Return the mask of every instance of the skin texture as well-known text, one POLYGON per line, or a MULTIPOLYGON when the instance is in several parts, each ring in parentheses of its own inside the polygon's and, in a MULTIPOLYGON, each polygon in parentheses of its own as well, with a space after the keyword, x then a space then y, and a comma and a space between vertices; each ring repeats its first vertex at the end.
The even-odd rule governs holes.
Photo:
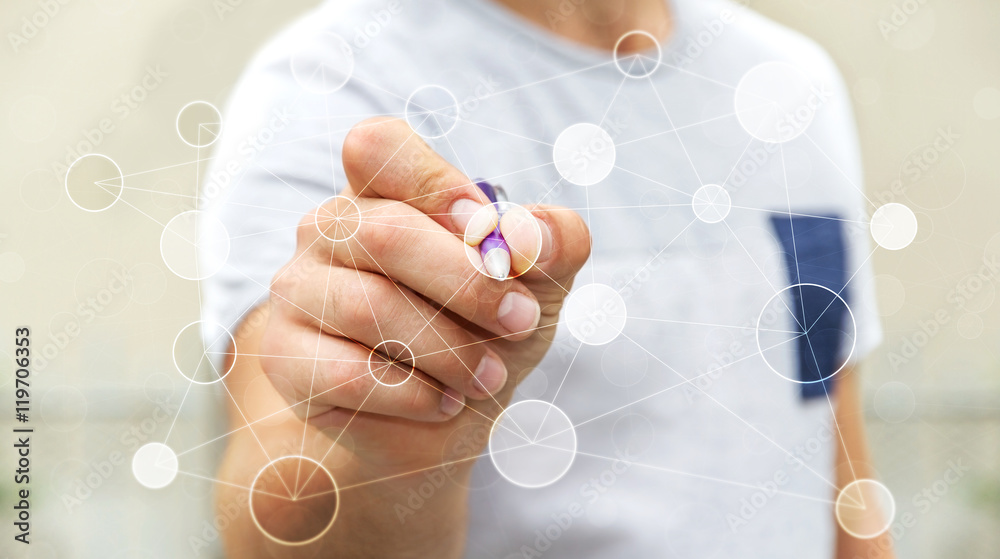
MULTIPOLYGON (((590 233, 575 212, 530 207, 543 238, 524 233, 532 228, 501 229, 515 251, 515 280, 496 282, 471 269, 462 235, 471 232, 472 245, 496 222, 465 224, 486 199, 468 179, 436 155, 404 123, 386 118, 361 122, 345 140, 342 157, 349 184, 343 195, 356 201, 360 219, 341 200, 304 216, 297 231, 297 254, 274 277, 271 300, 248 315, 235 334, 238 355, 225 381, 231 435, 218 476, 217 513, 231 522, 222 533, 228 556, 246 558, 285 557, 460 558, 467 531, 467 483, 474 460, 483 453, 492 422, 509 400, 517 382, 537 364, 548 349, 563 300, 590 251, 590 233), (385 380, 409 379, 392 388, 375 383, 368 365, 372 347, 387 338, 409 341, 415 359, 375 370, 388 372, 385 380), (536 311, 518 314, 515 329, 497 319, 506 295, 514 291, 539 304, 536 311), (490 384, 473 379, 483 357, 488 354, 504 362, 490 384), (303 455, 323 464, 337 482, 338 492, 309 461, 271 461, 287 455, 303 455), (336 224, 358 230, 349 241, 333 243, 319 233, 335 236, 336 224), (322 533, 322 537, 305 545, 287 546, 264 534, 300 540, 322 533), (297 501, 298 513, 290 514, 288 494, 315 496, 297 501), (413 501, 413 492, 431 482, 432 496, 413 501), (323 531, 335 506, 338 513, 331 529, 323 531), (252 506, 247 504, 250 486, 257 489, 252 506)), ((585 0, 578 9, 555 22, 549 17, 560 5, 557 0, 501 0, 520 15, 584 45, 612 51, 621 35, 637 28, 664 39, 671 29, 668 7, 660 0, 585 0)), ((837 450, 837 486, 868 475, 868 458, 854 372, 844 372, 836 394, 836 414, 844 444, 837 450)), ((872 542, 855 539, 840 531, 837 540, 837 558, 892 558, 892 553, 870 553, 872 542)), ((640 40, 621 44, 624 53, 649 47, 640 40)))

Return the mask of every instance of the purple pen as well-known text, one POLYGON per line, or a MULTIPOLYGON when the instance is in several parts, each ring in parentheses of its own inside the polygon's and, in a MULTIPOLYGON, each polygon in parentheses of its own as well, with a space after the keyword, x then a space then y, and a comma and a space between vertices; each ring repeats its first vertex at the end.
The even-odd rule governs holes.
POLYGON ((477 185, 484 193, 497 210, 498 214, 498 225, 483 240, 478 247, 482 257, 485 270, 492 277, 499 279, 506 279, 510 273, 511 261, 510 250, 499 229, 499 218, 501 211, 498 198, 498 189, 485 181, 476 181, 477 185))

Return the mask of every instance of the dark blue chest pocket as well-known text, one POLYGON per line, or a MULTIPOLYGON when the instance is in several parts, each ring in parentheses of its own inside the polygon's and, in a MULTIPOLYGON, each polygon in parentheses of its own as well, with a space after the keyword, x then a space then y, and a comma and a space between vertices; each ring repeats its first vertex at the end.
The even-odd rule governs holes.
POLYGON ((802 397, 806 399, 825 396, 832 390, 835 375, 842 366, 845 349, 853 342, 854 332, 848 309, 849 300, 846 285, 850 278, 847 269, 848 258, 843 223, 837 216, 793 216, 776 214, 771 216, 771 224, 782 250, 790 287, 789 305, 798 330, 795 350, 802 397))

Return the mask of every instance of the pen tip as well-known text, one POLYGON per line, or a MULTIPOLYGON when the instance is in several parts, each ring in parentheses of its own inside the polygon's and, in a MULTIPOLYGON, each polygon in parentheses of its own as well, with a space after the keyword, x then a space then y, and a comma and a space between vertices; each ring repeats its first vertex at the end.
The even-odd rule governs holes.
POLYGON ((509 276, 511 260, 509 253, 501 248, 495 248, 487 252, 483 259, 485 269, 490 276, 497 279, 505 279, 509 276))

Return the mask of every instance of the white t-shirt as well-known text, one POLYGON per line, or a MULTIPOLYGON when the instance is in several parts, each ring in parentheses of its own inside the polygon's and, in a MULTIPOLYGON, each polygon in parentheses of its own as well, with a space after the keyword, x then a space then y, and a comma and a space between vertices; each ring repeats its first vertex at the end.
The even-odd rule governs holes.
POLYGON ((848 98, 832 60, 811 41, 735 4, 718 0, 673 0, 675 33, 661 49, 661 63, 649 77, 625 77, 609 53, 572 43, 488 0, 335 1, 316 9, 270 43, 248 67, 224 112, 224 129, 204 190, 204 209, 224 223, 232 240, 227 266, 204 283, 204 319, 231 327, 266 296, 271 277, 293 254, 297 220, 346 184, 339 153, 348 128, 369 115, 405 115, 407 97, 423 85, 440 84, 455 94, 461 118, 448 135, 427 141, 467 175, 502 183, 514 203, 547 202, 579 210, 593 233, 593 254, 574 287, 601 282, 620 292, 628 314, 621 336, 604 345, 583 345, 561 324, 555 345, 514 397, 554 402, 576 427, 578 453, 565 476, 547 487, 527 490, 502 478, 490 460, 480 460, 473 479, 468 558, 537 557, 830 558, 834 545, 834 429, 827 383, 807 382, 830 375, 842 358, 857 360, 881 341, 871 286, 870 251, 858 145, 848 98), (553 162, 553 145, 563 129, 580 122, 600 124, 616 144, 614 167, 606 178, 589 187, 562 180, 553 162), (738 85, 758 65, 776 62, 795 66, 812 83, 816 102, 798 115, 805 133, 778 144, 754 116, 753 94, 790 76, 788 65, 770 65, 738 85), (326 94, 309 91, 317 85, 295 70, 323 60, 336 67, 343 41, 353 50, 353 74, 342 88, 326 94), (814 335, 796 336, 796 321, 816 323, 814 335))

